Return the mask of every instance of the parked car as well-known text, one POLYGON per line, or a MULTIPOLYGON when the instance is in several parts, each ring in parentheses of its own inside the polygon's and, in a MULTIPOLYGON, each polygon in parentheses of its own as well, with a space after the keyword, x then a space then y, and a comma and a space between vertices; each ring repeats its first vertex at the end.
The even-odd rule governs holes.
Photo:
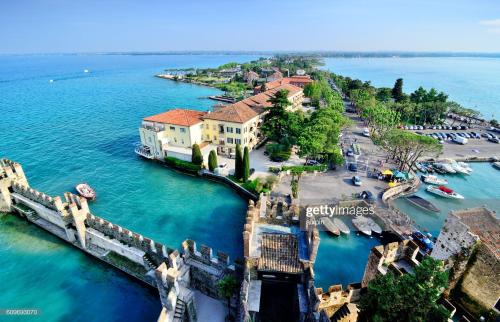
POLYGON ((375 201, 375 197, 371 191, 365 190, 367 191, 362 191, 362 192, 358 194, 358 198, 366 200, 369 202, 373 202, 375 201))
POLYGON ((305 164, 305 165, 310 166, 320 165, 321 163, 316 160, 310 159, 311 160, 307 160, 305 164))
POLYGON ((468 143, 468 139, 467 138, 460 136, 458 136, 454 138, 453 141, 460 144, 464 145, 468 143))
POLYGON ((489 138, 488 141, 495 143, 500 143, 500 140, 496 137, 491 137, 493 138, 489 138))
POLYGON ((368 137, 370 136, 370 133, 368 128, 364 128, 362 134, 363 136, 368 137))
POLYGON ((357 172, 358 169, 356 164, 354 163, 350 163, 348 168, 349 168, 350 171, 357 172))
POLYGON ((354 154, 353 150, 350 148, 348 150, 347 148, 346 155, 349 156, 353 156, 354 154))
POLYGON ((353 185, 357 186, 361 186, 362 184, 362 182, 359 176, 354 176, 353 175, 352 180, 353 185))

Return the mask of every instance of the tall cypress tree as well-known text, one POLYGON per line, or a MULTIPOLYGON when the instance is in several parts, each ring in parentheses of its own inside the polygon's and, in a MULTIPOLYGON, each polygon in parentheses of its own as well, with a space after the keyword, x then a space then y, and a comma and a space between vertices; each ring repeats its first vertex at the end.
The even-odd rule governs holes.
POLYGON ((250 175, 249 156, 249 151, 248 147, 245 147, 244 149, 243 162, 243 182, 246 182, 248 179, 250 175))
POLYGON ((403 101, 405 96, 403 92, 403 80, 402 78, 398 78, 396 81, 394 86, 392 90, 392 96, 395 100, 397 102, 401 102, 403 101))
POLYGON ((241 148, 239 144, 236 144, 236 148, 235 167, 235 175, 236 179, 242 179, 243 173, 243 162, 241 148))
POLYGON ((211 150, 209 154, 208 164, 209 168, 210 171, 214 171, 215 168, 217 168, 218 164, 216 151, 215 150, 211 150))
POLYGON ((200 148, 198 144, 193 144, 192 149, 192 163, 198 165, 202 165, 203 161, 203 156, 201 152, 200 148))

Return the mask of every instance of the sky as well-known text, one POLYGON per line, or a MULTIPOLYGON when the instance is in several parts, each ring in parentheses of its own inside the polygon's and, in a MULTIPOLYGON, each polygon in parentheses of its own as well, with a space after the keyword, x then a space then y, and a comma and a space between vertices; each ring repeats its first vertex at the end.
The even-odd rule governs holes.
POLYGON ((0 54, 149 51, 220 50, 249 51, 307 51, 311 50, 342 51, 454 51, 500 52, 500 0, 265 0, 58 0, 0 0, 0 54))

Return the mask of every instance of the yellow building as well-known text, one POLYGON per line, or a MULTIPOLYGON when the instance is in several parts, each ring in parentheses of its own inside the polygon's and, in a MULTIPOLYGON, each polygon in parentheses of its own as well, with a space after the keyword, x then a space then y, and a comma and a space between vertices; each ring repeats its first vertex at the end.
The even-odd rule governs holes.
POLYGON ((141 145, 136 148, 136 153, 148 158, 163 160, 167 155, 187 161, 191 161, 191 148, 194 143, 199 144, 206 163, 210 150, 215 149, 219 155, 234 157, 236 144, 240 144, 242 148, 247 147, 252 150, 263 138, 259 130, 265 117, 266 109, 273 105, 268 101, 280 90, 288 90, 288 98, 291 103, 290 110, 295 110, 301 106, 304 96, 301 88, 290 84, 285 84, 259 94, 255 95, 233 104, 217 108, 212 112, 205 112, 182 109, 176 109, 145 118, 140 129, 141 145))

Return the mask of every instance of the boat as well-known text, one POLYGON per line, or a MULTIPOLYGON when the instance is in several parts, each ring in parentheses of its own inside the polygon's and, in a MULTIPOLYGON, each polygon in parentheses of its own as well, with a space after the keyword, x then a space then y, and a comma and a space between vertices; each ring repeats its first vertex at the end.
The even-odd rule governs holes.
POLYGON ((350 234, 350 230, 348 226, 339 218, 333 218, 333 222, 338 229, 339 229, 341 233, 346 234, 350 234))
POLYGON ((434 245, 432 241, 429 238, 419 231, 414 231, 411 236, 412 236, 413 240, 420 246, 425 253, 432 251, 434 245))
POLYGON ((96 198, 96 194, 94 190, 86 183, 81 183, 76 186, 76 189, 80 195, 81 196, 87 199, 91 200, 95 200, 96 198))
POLYGON ((371 229, 372 233, 374 233, 378 235, 381 235, 382 233, 382 229, 373 219, 369 217, 365 217, 369 227, 371 229))
POLYGON ((470 166, 470 165, 464 162, 457 162, 458 165, 466 169, 467 171, 472 172, 473 172, 473 170, 470 166))
POLYGON ((84 73, 89 73, 90 71, 88 69, 84 69, 84 73))
POLYGON ((371 236, 372 232, 372 231, 367 221, 366 222, 366 217, 360 216, 356 216, 352 221, 353 224, 358 231, 368 236, 371 236))
POLYGON ((148 159, 154 159, 154 156, 149 146, 141 145, 143 144, 138 144, 135 148, 134 150, 136 154, 148 159))
POLYGON ((447 173, 454 173, 458 172, 450 165, 452 164, 444 163, 437 163, 434 165, 443 170, 447 173))
POLYGON ((329 217, 323 217, 322 220, 323 225, 327 230, 330 233, 336 236, 338 236, 340 235, 340 231, 339 229, 329 217))
POLYGON ((493 162, 492 165, 493 167, 499 170, 500 170, 500 162, 493 162))
POLYGON ((447 198, 458 199, 463 199, 465 198, 461 195, 455 192, 451 189, 444 186, 437 186, 429 185, 426 190, 431 193, 447 198))
POLYGON ((427 173, 427 169, 424 165, 417 162, 416 164, 415 162, 415 168, 416 166, 417 170, 423 173, 427 173))
POLYGON ((433 166, 433 170, 438 173, 441 174, 445 174, 448 172, 445 170, 439 165, 434 164, 433 166))
POLYGON ((448 181, 442 178, 440 178, 434 175, 422 175, 421 177, 422 181, 428 184, 441 185, 449 184, 448 183, 448 181))
POLYGON ((428 201, 421 197, 414 195, 410 195, 412 196, 407 196, 405 199, 411 204, 428 211, 435 212, 440 212, 440 209, 438 208, 432 203, 428 201))

